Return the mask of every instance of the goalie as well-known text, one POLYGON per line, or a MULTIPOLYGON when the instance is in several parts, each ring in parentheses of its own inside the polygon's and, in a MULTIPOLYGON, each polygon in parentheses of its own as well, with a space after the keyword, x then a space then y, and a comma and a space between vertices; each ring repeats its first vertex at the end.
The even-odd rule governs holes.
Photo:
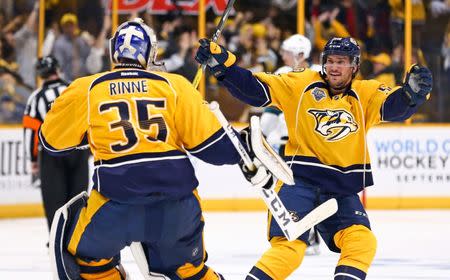
MULTIPOLYGON (((306 69, 279 75, 260 73, 253 74, 235 64, 236 57, 223 47, 205 39, 200 40, 200 45, 195 58, 200 64, 206 64, 217 79, 233 96, 253 106, 275 106, 284 112, 289 138, 285 148, 285 160, 292 166, 296 186, 279 186, 279 197, 294 216, 301 218, 311 211, 317 201, 322 202, 329 198, 337 198, 339 212, 317 225, 317 229, 329 249, 341 255, 335 270, 334 279, 345 280, 365 279, 376 252, 376 239, 371 229, 369 219, 357 193, 373 183, 366 141, 367 130, 374 125, 383 121, 402 121, 412 116, 427 99, 432 87, 432 77, 430 71, 422 66, 414 65, 410 67, 402 85, 390 88, 374 80, 353 80, 360 67, 360 48, 354 38, 332 38, 327 43, 321 55, 322 73, 306 69)), ((308 233, 303 234, 299 239, 289 243, 269 214, 269 239, 271 246, 248 273, 247 280, 285 279, 301 264, 307 245, 308 233)))

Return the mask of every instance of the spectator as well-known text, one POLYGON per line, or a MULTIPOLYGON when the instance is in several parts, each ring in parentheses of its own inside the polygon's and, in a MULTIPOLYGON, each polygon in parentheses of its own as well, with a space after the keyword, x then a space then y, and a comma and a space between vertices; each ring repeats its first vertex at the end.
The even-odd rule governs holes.
POLYGON ((168 48, 164 54, 165 55, 163 61, 168 72, 172 72, 184 76, 187 80, 193 81, 198 67, 192 56, 192 50, 193 42, 197 42, 197 37, 195 32, 190 27, 184 26, 177 26, 172 32, 170 36, 168 48))
POLYGON ((105 59, 105 49, 107 48, 106 39, 107 33, 111 27, 111 22, 110 15, 104 15, 102 28, 94 43, 91 48, 89 55, 86 60, 86 66, 88 73, 93 74, 103 71, 106 71, 109 64, 109 57, 105 59))
POLYGON ((315 47, 322 51, 326 43, 330 38, 337 37, 350 37, 350 34, 342 24, 336 20, 336 17, 340 11, 339 8, 335 7, 330 10, 328 6, 328 9, 324 9, 324 10, 317 18, 313 23, 315 35, 315 39, 314 43, 315 47))
MULTIPOLYGON (((391 26, 393 45, 395 46, 404 42, 404 26, 405 14, 404 7, 405 5, 404 0, 389 0, 389 4, 391 7, 391 26)), ((420 47, 422 29, 425 22, 425 8, 424 4, 422 0, 415 0, 411 1, 412 9, 412 28, 413 35, 412 37, 414 47, 420 47)))
POLYGON ((53 47, 52 53, 60 63, 62 73, 64 78, 70 81, 87 74, 86 61, 90 52, 90 48, 87 42, 80 35, 80 31, 78 27, 78 21, 77 16, 71 13, 67 13, 62 16, 60 23, 62 32, 56 40, 53 47))
POLYGON ((374 79, 378 81, 391 88, 395 87, 396 83, 394 74, 391 67, 392 61, 390 57, 387 53, 381 53, 375 56, 374 56, 370 59, 373 64, 373 74, 369 76, 369 79, 374 79))
POLYGON ((25 23, 18 31, 14 33, 13 42, 16 54, 16 61, 19 67, 18 72, 22 78, 24 83, 31 86, 32 88, 35 87, 36 78, 34 66, 37 49, 37 37, 38 29, 37 19, 39 6, 39 2, 36 2, 33 9, 29 15, 25 23))
POLYGON ((4 123, 13 124, 19 123, 22 115, 23 113, 24 107, 22 104, 15 102, 13 98, 10 95, 6 94, 7 95, 2 95, 0 98, 0 123, 4 123))

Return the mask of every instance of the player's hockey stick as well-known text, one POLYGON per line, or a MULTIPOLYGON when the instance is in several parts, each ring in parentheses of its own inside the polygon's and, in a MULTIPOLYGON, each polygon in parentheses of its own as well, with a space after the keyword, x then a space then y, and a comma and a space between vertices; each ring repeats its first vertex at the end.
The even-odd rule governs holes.
MULTIPOLYGON (((294 222, 291 215, 282 202, 273 188, 270 189, 258 188, 261 196, 272 215, 275 219, 288 240, 292 241, 298 238, 302 234, 311 228, 332 215, 337 212, 337 203, 336 199, 330 199, 314 209, 298 222, 294 222)), ((214 101, 210 103, 210 110, 214 113, 238 152, 249 170, 255 170, 255 167, 249 155, 232 128, 220 110, 217 102, 214 101)))
MULTIPOLYGON (((212 39, 212 42, 216 42, 218 39, 225 25, 225 23, 233 7, 235 0, 229 0, 227 4, 226 8, 220 20, 212 39)), ((195 76, 193 83, 194 87, 197 88, 200 82, 200 80, 206 68, 206 65, 200 65, 195 76)))

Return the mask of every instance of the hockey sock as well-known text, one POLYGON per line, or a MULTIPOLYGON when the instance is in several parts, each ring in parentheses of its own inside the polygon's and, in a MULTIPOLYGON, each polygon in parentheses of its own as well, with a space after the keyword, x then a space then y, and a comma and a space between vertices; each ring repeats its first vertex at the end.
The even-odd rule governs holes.
POLYGON ((272 247, 266 251, 249 274, 247 279, 251 279, 252 272, 257 273, 259 277, 255 278, 262 280, 271 279, 278 280, 285 279, 301 264, 307 246, 305 242, 298 240, 291 242, 287 241, 285 237, 273 237, 270 242, 272 247))
POLYGON ((370 229, 362 225, 353 225, 336 233, 334 237, 334 241, 337 247, 341 249, 341 255, 337 267, 350 267, 345 269, 347 272, 351 272, 352 267, 355 271, 355 279, 364 279, 369 267, 372 262, 375 255, 377 244, 376 238, 370 229), (360 278, 358 270, 364 273, 364 278, 360 278))
POLYGON ((334 280, 364 280, 366 277, 366 273, 360 270, 353 267, 340 265, 342 266, 337 266, 335 272, 334 276, 334 280))

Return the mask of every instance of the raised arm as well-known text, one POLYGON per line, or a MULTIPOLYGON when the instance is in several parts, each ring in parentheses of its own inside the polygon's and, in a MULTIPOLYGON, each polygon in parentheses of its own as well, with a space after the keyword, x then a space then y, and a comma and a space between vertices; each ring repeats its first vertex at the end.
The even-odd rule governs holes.
POLYGON ((402 87, 399 88, 387 97, 381 109, 382 111, 382 118, 386 121, 402 121, 408 119, 418 110, 419 106, 425 102, 428 98, 432 89, 433 80, 432 75, 429 69, 420 65, 414 64, 409 69, 407 73, 402 87))
POLYGON ((233 96, 250 105, 259 107, 268 105, 271 101, 268 86, 253 76, 253 73, 236 65, 236 59, 235 55, 228 51, 223 47, 207 39, 200 39, 200 45, 195 58, 200 64, 206 64, 210 70, 220 83, 226 87, 233 96))

